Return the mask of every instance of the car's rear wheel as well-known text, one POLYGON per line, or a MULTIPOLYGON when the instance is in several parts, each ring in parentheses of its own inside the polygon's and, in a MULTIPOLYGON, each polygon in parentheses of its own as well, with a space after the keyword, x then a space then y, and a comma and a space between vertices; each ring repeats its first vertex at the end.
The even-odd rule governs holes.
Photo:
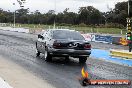
POLYGON ((79 57, 79 63, 85 63, 87 59, 87 57, 79 57))
POLYGON ((70 61, 69 56, 66 56, 65 58, 65 62, 69 62, 70 61))
POLYGON ((44 56, 45 60, 45 61, 50 62, 48 61, 52 61, 52 58, 48 51, 48 48, 45 48, 44 56))
POLYGON ((37 49, 36 52, 36 56, 40 56, 40 53, 37 49))

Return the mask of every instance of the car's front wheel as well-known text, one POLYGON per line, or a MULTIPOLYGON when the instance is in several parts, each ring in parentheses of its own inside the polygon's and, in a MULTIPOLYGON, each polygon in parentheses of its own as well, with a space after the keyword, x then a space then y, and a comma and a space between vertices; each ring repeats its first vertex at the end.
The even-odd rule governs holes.
POLYGON ((79 57, 79 63, 85 63, 87 59, 87 57, 79 57))
POLYGON ((48 48, 45 48, 44 56, 45 60, 45 61, 50 62, 48 61, 52 61, 52 58, 48 51, 48 48))
POLYGON ((37 50, 36 51, 36 55, 37 57, 40 56, 40 52, 37 50))

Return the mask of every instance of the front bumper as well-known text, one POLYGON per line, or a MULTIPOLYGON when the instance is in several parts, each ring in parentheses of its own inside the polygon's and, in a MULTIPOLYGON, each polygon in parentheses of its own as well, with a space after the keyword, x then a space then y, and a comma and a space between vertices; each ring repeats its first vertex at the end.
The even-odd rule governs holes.
POLYGON ((59 56, 72 56, 76 57, 83 56, 89 57, 90 53, 91 55, 91 50, 82 50, 68 49, 57 49, 51 48, 47 51, 52 55, 59 56))

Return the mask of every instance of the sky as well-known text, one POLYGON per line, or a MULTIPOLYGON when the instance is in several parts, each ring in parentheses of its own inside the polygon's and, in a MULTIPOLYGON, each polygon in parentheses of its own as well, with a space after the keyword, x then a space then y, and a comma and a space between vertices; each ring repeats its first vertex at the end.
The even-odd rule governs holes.
MULTIPOLYGON (((109 8, 114 8, 114 7, 117 2, 128 1, 126 0, 26 0, 26 3, 23 4, 25 9, 28 8, 30 9, 30 12, 35 12, 33 11, 38 10, 42 13, 46 13, 50 10, 54 10, 57 12, 55 13, 62 12, 65 10, 65 8, 69 8, 69 11, 76 12, 78 12, 79 7, 90 6, 92 6, 96 8, 102 12, 110 11, 109 10, 109 8)), ((0 4, 0 8, 3 8, 1 9, 8 11, 6 10, 14 11, 21 8, 18 2, 16 1, 18 0, 1 0, 0 4), (15 3, 15 5, 12 4, 15 3)))

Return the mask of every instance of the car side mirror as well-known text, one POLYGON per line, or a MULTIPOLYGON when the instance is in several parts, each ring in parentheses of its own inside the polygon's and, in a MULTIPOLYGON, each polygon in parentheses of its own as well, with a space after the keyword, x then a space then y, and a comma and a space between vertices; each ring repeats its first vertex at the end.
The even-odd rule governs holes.
POLYGON ((39 38, 44 39, 44 37, 43 36, 39 34, 38 37, 39 38))

